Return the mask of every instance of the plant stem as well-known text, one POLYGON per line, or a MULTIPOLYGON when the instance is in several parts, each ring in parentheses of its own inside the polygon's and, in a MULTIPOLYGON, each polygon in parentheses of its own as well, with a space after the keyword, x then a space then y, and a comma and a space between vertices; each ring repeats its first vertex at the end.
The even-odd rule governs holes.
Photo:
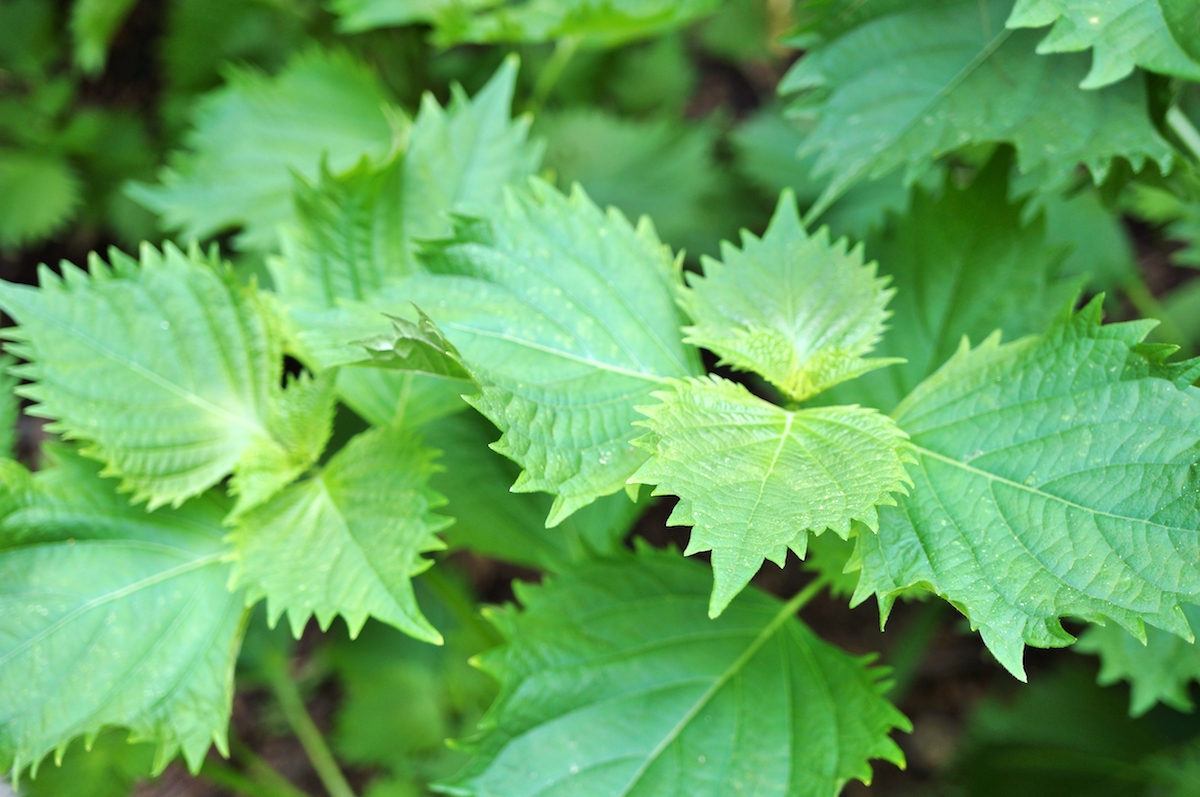
POLYGON ((287 670, 287 663, 281 658, 270 667, 269 680, 270 686, 289 725, 299 741, 322 784, 330 797, 355 797, 354 793, 346 780, 325 740, 306 709, 302 696, 287 670))
POLYGON ((528 108, 528 112, 535 115, 540 112, 544 104, 562 75, 577 49, 580 41, 578 36, 564 36, 556 41, 555 48, 549 60, 538 76, 528 108))
POLYGON ((1183 348, 1185 352, 1190 352, 1192 348, 1192 342, 1185 333, 1180 330, 1170 317, 1161 303, 1154 297, 1141 279, 1133 279, 1123 284, 1123 289, 1127 297, 1141 316, 1158 320, 1160 324, 1160 339, 1177 344, 1183 348))
POLYGON ((246 775, 226 765, 209 759, 205 761, 199 775, 202 779, 246 797, 310 797, 285 781, 285 789, 261 781, 255 777, 246 775))
POLYGON ((786 617, 792 617, 823 590, 832 579, 827 575, 820 575, 808 584, 787 602, 780 613, 786 617))
POLYGON ((310 797, 295 786, 261 758, 237 736, 231 731, 229 737, 233 757, 245 770, 248 777, 280 797, 310 797))
POLYGON ((931 598, 923 604, 914 621, 903 633, 888 659, 892 669, 892 685, 887 694, 888 698, 894 703, 900 702, 905 696, 913 683, 930 644, 940 629, 947 605, 941 599, 931 598))
POLYGON ((423 583, 449 608, 461 624, 472 631, 491 648, 502 643, 504 639, 497 629, 483 618, 473 603, 453 581, 446 576, 441 565, 437 564, 421 575, 423 583))
POLYGON ((1195 158, 1200 159, 1200 134, 1187 116, 1177 107, 1173 106, 1166 113, 1165 120, 1167 125, 1189 149, 1195 158))

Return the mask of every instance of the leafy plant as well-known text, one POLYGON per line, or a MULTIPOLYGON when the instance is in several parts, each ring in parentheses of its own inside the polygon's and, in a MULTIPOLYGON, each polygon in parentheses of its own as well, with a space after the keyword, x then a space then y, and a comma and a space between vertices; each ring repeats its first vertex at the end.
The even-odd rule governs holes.
MULTIPOLYGON (((1191 707, 1200 617, 1200 360, 1177 356, 1200 343, 1182 320, 1190 288, 1159 300, 1144 282, 1119 212, 1137 217, 1143 249, 1184 238, 1175 260, 1192 264, 1200 151, 1187 81, 1200 79, 1195 27, 1174 2, 814 0, 781 17, 776 3, 730 2, 707 27, 720 2, 347 0, 233 11, 218 23, 180 0, 164 50, 170 87, 160 122, 187 119, 153 182, 142 164, 122 175, 125 193, 180 239, 38 269, 37 286, 0 281, 6 345, 0 508, 0 765, 31 794, 122 794, 181 755, 192 772, 239 794, 303 794, 243 741, 233 709, 234 691, 270 693, 264 726, 289 727, 328 795, 837 795, 852 779, 871 783, 874 759, 905 766, 899 733, 914 728, 896 704, 914 675, 836 647, 795 615, 826 592, 855 606, 874 596, 885 623, 897 600, 953 605, 1000 666, 1025 681, 1027 648, 1068 647, 1101 656, 1100 683, 1131 682, 1133 714, 1191 707), (688 47, 779 66, 778 97, 736 123, 630 81, 644 71, 681 91, 697 82, 688 47), (327 742, 305 701, 332 679, 342 686, 327 742), (46 420, 40 455, 13 452, 17 417, 46 420), (228 52, 260 55, 226 66, 188 48, 190 25, 228 52), (463 574, 493 559, 498 588, 463 574), (783 74, 782 33, 800 57, 783 74)), ((0 247, 40 240, 66 222, 84 190, 64 147, 29 135, 0 153, 0 247)), ((981 794, 1008 752, 1105 756, 1112 739, 1023 738, 1041 701, 1074 712, 1087 688, 1064 676, 1009 709, 984 708, 955 765, 960 781, 981 794)), ((132 3, 79 0, 70 13, 75 85, 99 75, 132 3)), ((1126 783, 1186 795, 1195 746, 1177 735, 1120 754, 1126 783)), ((7 43, 0 55, 22 68, 20 105, 49 132, 83 110, 52 102, 54 54, 7 43)), ((0 7, 29 30, 54 29, 43 6, 23 0, 0 7)))

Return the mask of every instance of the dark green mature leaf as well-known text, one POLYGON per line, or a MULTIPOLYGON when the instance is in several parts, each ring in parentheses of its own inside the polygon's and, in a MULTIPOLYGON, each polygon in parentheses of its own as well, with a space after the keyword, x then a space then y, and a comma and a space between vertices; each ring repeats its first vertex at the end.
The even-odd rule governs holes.
POLYGON ((1046 242, 1052 248, 1070 246, 1070 252, 1062 262, 1059 272, 1062 277, 1083 277, 1092 290, 1108 291, 1125 285, 1137 275, 1134 251, 1119 214, 1105 207, 1095 189, 1086 188, 1075 193, 1063 196, 1045 193, 1036 194, 1026 206, 1022 215, 1031 221, 1039 212, 1044 213, 1046 242))
POLYGON ((1093 621, 1113 620, 1143 640, 1145 622, 1189 639, 1193 636, 1180 606, 1200 599, 1200 477, 1193 466, 1200 454, 1200 390, 1189 385, 1197 376, 1196 362, 1168 366, 1161 361, 1173 348, 1140 343, 1155 321, 1101 325, 1098 299, 1077 315, 1063 316, 1048 333, 1001 345, 996 335, 973 350, 964 348, 904 400, 893 415, 909 436, 919 462, 908 470, 915 484, 897 508, 881 508, 879 535, 859 535, 862 575, 855 603, 877 594, 885 616, 900 589, 919 585, 932 590, 961 609, 1002 664, 1021 678, 1023 646, 1062 647, 1073 641, 1058 619, 1067 615, 1093 621))
POLYGON ((140 263, 114 249, 110 251, 111 267, 93 253, 88 273, 64 263, 62 279, 43 267, 40 289, 0 282, 0 305, 21 325, 4 333, 19 343, 9 350, 31 361, 16 372, 35 381, 18 392, 38 402, 29 413, 56 420, 51 430, 86 441, 83 453, 106 462, 106 475, 121 476, 123 488, 155 507, 196 496, 233 471, 232 491, 240 497, 235 511, 244 511, 298 476, 318 458, 330 433, 332 398, 329 379, 301 379, 281 390, 282 352, 275 319, 254 289, 239 284, 228 266, 183 253, 168 243, 162 252, 144 244, 140 263))
POLYGON ((82 186, 70 165, 64 160, 56 156, 35 154, 15 149, 0 148, 0 251, 40 241, 56 231, 67 222, 80 203, 82 186))
POLYGON ((903 755, 888 735, 893 728, 909 729, 908 721, 880 696, 879 671, 822 641, 794 617, 794 608, 754 590, 741 595, 715 622, 705 617, 710 583, 704 568, 671 553, 645 550, 636 559, 585 566, 543 587, 516 586, 525 610, 507 609, 494 617, 508 644, 481 657, 481 665, 501 681, 501 695, 483 722, 471 764, 440 790, 454 795, 540 795, 685 794, 695 797, 753 794, 769 797, 833 797, 849 779, 871 780, 870 757, 902 763, 903 755))
POLYGON ((657 485, 654 494, 673 494, 681 498, 667 524, 694 526, 686 554, 711 551, 715 581, 708 614, 715 618, 749 582, 767 558, 782 568, 789 548, 803 559, 810 535, 830 529, 844 539, 850 536, 851 521, 861 521, 873 531, 878 528, 877 504, 896 504, 892 494, 904 491, 906 481, 904 435, 887 416, 859 407, 829 407, 788 411, 756 397, 740 384, 714 376, 674 383, 674 390, 653 393, 663 403, 641 408, 652 434, 635 442, 653 454, 630 481, 657 485))
POLYGON ((811 213, 818 214, 851 185, 865 178, 879 177, 903 166, 920 171, 933 159, 971 143, 1010 142, 1016 147, 1019 167, 1049 189, 1068 182, 1078 162, 1084 163, 1098 182, 1106 176, 1115 158, 1125 158, 1138 170, 1151 159, 1167 170, 1173 161, 1173 150, 1150 123, 1142 81, 1125 81, 1101 91, 1081 92, 1075 87, 1087 70, 1085 55, 1041 57, 1033 53, 1037 32, 1007 30, 1003 24, 1011 7, 1008 0, 955 0, 879 5, 875 17, 810 50, 781 82, 780 92, 806 92, 794 106, 797 112, 815 114, 816 125, 806 142, 807 152, 819 152, 815 171, 832 179, 811 213))
POLYGON ((1043 331, 1078 288, 1078 283, 1055 280, 1066 249, 1047 245, 1045 221, 1037 217, 1025 224, 1026 206, 1008 201, 1007 160, 999 157, 980 173, 969 187, 959 189, 949 177, 939 195, 916 189, 908 214, 891 216, 886 227, 868 240, 868 250, 892 279, 895 288, 890 329, 879 346, 879 354, 906 358, 904 362, 834 387, 824 400, 834 403, 859 403, 888 411, 953 354, 964 336, 980 341, 998 328, 1011 338, 1043 331))
POLYGON ((71 12, 70 27, 75 46, 75 63, 87 73, 99 73, 104 67, 109 45, 135 4, 135 0, 75 0, 71 12))
POLYGON ((291 192, 295 173, 313 180, 323 162, 335 172, 348 169, 365 156, 381 160, 394 148, 398 125, 408 125, 399 111, 391 107, 380 81, 363 65, 345 53, 328 53, 314 49, 295 57, 279 75, 271 78, 251 69, 233 68, 228 73, 226 87, 206 95, 193 112, 194 127, 185 139, 186 151, 176 152, 159 175, 159 185, 133 184, 128 191, 133 198, 162 215, 165 227, 179 229, 184 238, 203 238, 240 225, 243 229, 236 242, 243 248, 271 249, 277 245, 277 227, 293 218, 291 192))
POLYGON ((475 412, 466 412, 436 421, 422 431, 444 452, 438 463, 444 468, 432 477, 430 485, 449 500, 442 513, 455 517, 455 522, 444 535, 452 548, 466 547, 485 556, 556 572, 599 556, 614 556, 623 549, 621 543, 648 502, 634 503, 624 492, 602 497, 567 518, 553 529, 547 529, 544 522, 554 499, 543 493, 513 493, 508 490, 521 471, 513 462, 489 449, 487 444, 495 439, 495 428, 475 412))
POLYGON ((461 221, 455 239, 431 245, 424 259, 430 274, 415 277, 395 289, 390 309, 401 315, 409 300, 426 310, 459 352, 483 389, 469 401, 505 433, 493 447, 525 468, 512 490, 553 492, 557 496, 547 522, 551 527, 597 498, 620 490, 647 455, 631 445, 638 406, 670 379, 701 373, 697 353, 681 341, 681 317, 671 294, 680 287, 679 265, 646 220, 635 229, 618 211, 601 212, 580 189, 567 197, 536 179, 526 191, 512 192, 486 221, 461 221))
POLYGON ((417 638, 438 644, 442 637, 419 611, 411 584, 412 577, 428 568, 432 562, 420 555, 445 547, 435 534, 452 521, 430 512, 446 502, 428 487, 435 455, 409 434, 381 428, 357 435, 316 475, 289 488, 242 518, 233 534, 235 568, 232 582, 246 586, 248 605, 265 596, 272 627, 286 610, 294 635, 299 638, 309 618, 315 614, 322 629, 327 629, 335 616, 342 615, 352 635, 356 635, 370 615, 417 638))
MULTIPOLYGON (((1180 711, 1192 711, 1193 703, 1188 693, 1193 681, 1200 681, 1200 645, 1154 628, 1146 629, 1146 640, 1138 640, 1115 625, 1091 627, 1074 646, 1077 651, 1099 655, 1101 662, 1099 681, 1102 685, 1109 685, 1125 679, 1131 686, 1130 713, 1135 716, 1143 715, 1160 701, 1180 711)), ((1200 606, 1184 606, 1184 612, 1193 631, 1200 627, 1200 606)))
POLYGON ((1158 5, 1165 23, 1174 41, 1193 61, 1200 62, 1200 15, 1197 16, 1195 7, 1191 0, 1158 0, 1158 5))
MULTIPOLYGON (((1018 0, 1006 24, 1008 28, 1039 28, 1054 25, 1037 47, 1037 53, 1059 53, 1093 49, 1092 68, 1079 86, 1085 89, 1099 88, 1129 76, 1136 67, 1193 80, 1200 80, 1200 63, 1191 59, 1172 37, 1159 2, 1145 2, 1138 0, 1018 0)), ((1192 17, 1200 16, 1194 3, 1191 8, 1192 17)))
POLYGON ((901 360, 863 357, 880 341, 888 314, 885 308, 894 291, 884 288, 888 280, 876 276, 874 262, 863 266, 861 246, 847 253, 845 239, 830 245, 827 229, 810 237, 801 223, 793 194, 785 192, 762 239, 743 231, 741 250, 726 242, 722 246, 723 262, 704 258, 704 276, 688 273, 688 288, 680 292, 680 303, 694 322, 685 329, 686 341, 720 355, 722 363, 739 370, 758 372, 794 401, 802 401, 836 384, 901 360))
POLYGON ((99 478, 95 465, 62 448, 54 449, 58 465, 32 475, 14 461, 0 462, 5 517, 0 526, 0 580, 4 585, 0 626, 0 767, 20 770, 80 736, 91 737, 107 726, 129 727, 133 740, 156 743, 155 770, 161 770, 181 748, 192 770, 197 770, 212 742, 225 752, 233 682, 233 670, 243 622, 243 596, 226 588, 230 573, 221 522, 228 509, 225 501, 209 493, 177 509, 163 508, 151 514, 130 505, 117 492, 117 481, 99 478))

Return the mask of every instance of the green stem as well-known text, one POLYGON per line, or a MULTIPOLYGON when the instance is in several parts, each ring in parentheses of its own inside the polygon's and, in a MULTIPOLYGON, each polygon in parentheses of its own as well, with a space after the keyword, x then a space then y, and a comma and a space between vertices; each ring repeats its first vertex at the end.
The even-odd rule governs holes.
POLYGON ((470 598, 442 571, 442 565, 438 564, 423 573, 421 577, 423 582, 454 615, 461 625, 471 630, 491 648, 503 643, 504 639, 497 629, 483 618, 470 598))
POLYGON ((269 678, 270 686, 287 722, 298 739, 329 797, 355 797, 354 793, 346 780, 324 738, 309 715, 300 692, 287 670, 286 662, 281 658, 270 666, 269 678))
POLYGON ((1167 125, 1189 149, 1195 158, 1200 159, 1200 134, 1187 116, 1178 108, 1174 106, 1167 111, 1165 118, 1167 125))
POLYGON ((555 48, 549 60, 538 76, 527 111, 535 115, 540 112, 546 101, 564 72, 566 67, 574 55, 579 45, 579 36, 565 36, 556 41, 555 48))
POLYGON ((888 698, 894 703, 900 702, 906 695, 916 677, 922 662, 930 645, 941 627, 947 604, 936 598, 931 598, 921 608, 916 618, 900 637, 888 659, 892 669, 892 685, 887 694, 888 698))
POLYGON ((263 760, 231 731, 229 737, 233 757, 245 770, 249 778, 269 790, 279 797, 309 797, 306 793, 301 791, 272 767, 263 760))
POLYGON ((224 764, 210 760, 205 761, 199 775, 203 779, 223 788, 245 797, 310 797, 289 784, 282 789, 248 776, 224 764))
POLYGON ((824 573, 813 580, 787 602, 779 614, 783 618, 780 622, 795 615, 825 588, 833 578, 824 573))
POLYGON ((1164 307, 1151 293, 1143 281, 1139 279, 1131 279, 1122 286, 1127 297, 1141 316, 1158 320, 1160 324, 1158 338, 1179 345, 1187 351, 1191 351, 1191 340, 1170 318, 1164 307))

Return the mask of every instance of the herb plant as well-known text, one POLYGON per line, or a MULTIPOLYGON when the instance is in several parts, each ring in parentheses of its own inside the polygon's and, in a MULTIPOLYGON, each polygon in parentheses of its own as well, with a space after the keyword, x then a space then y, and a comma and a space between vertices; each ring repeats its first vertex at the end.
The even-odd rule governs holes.
MULTIPOLYGON (((236 684, 269 689, 331 797, 357 793, 336 760, 369 773, 369 794, 536 795, 834 796, 853 780, 871 783, 873 759, 905 765, 897 736, 913 727, 891 700, 889 669, 823 640, 796 614, 825 591, 858 605, 874 597, 884 622, 897 601, 949 602, 1004 670, 1025 681, 1027 646, 1098 653, 1101 682, 1130 681, 1135 715, 1162 703, 1185 710, 1200 669, 1200 359, 1186 359, 1200 337, 1182 291, 1161 304, 1137 277, 1120 213, 1196 243, 1200 11, 1180 0, 810 0, 779 17, 778 4, 708 0, 332 1, 329 13, 298 4, 312 30, 272 75, 243 64, 188 107, 189 123, 155 178, 132 169, 122 197, 152 211, 173 239, 40 268, 36 286, 0 281, 10 375, 2 415, 11 430, 21 396, 53 437, 34 460, 0 459, 0 764, 29 794, 118 794, 176 759, 239 794, 300 793, 228 734, 236 684), (775 32, 800 55, 778 82, 779 98, 714 145, 723 121, 685 122, 679 97, 653 95, 687 60, 685 29, 715 52, 739 52, 735 25, 755 26, 763 53, 775 32), (462 45, 488 79, 408 102, 363 33, 409 25, 411 50, 462 45), (308 715, 288 659, 314 619, 323 639, 311 666, 338 673, 344 692, 331 748, 308 715), (512 581, 513 602, 481 610, 447 548, 514 563, 544 575, 512 581), (686 550, 647 542, 641 517, 657 495, 676 499, 666 525, 688 527, 686 550), (776 595, 754 583, 766 564, 817 575, 776 595), (109 763, 70 785, 45 759, 109 763)), ((132 3, 77 1, 70 26, 78 70, 95 73, 132 3)), ((76 200, 32 205, 0 199, 0 246, 46 237, 76 200)), ((77 179, 52 138, 43 153, 0 149, 0 186, 77 179), (39 157, 44 178, 12 177, 39 157)), ((1154 753, 1134 780, 1182 793, 1197 759, 1154 753)), ((25 0, 0 6, 14 20, 35 6, 25 0)), ((46 91, 36 62, 28 91, 46 91)))

